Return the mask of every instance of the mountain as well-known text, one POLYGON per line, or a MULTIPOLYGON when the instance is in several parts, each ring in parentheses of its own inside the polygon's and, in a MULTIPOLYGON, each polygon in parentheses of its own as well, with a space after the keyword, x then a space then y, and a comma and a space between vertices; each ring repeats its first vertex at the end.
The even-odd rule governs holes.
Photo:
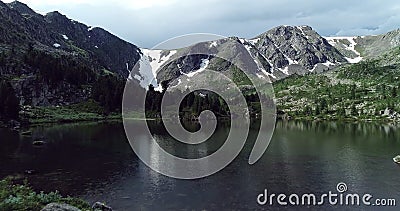
POLYGON ((92 97, 93 87, 101 78, 111 74, 116 77, 125 78, 129 75, 129 69, 140 59, 140 48, 121 39, 103 29, 96 27, 90 27, 70 19, 58 12, 52 12, 42 15, 37 13, 21 2, 16 1, 8 4, 0 2, 0 69, 1 79, 11 82, 22 105, 43 106, 72 104, 84 101, 92 97))
POLYGON ((209 77, 203 73, 206 68, 222 72, 226 76, 231 77, 240 88, 247 88, 246 77, 236 74, 235 70, 230 63, 217 58, 217 54, 223 54, 242 55, 241 47, 248 52, 249 57, 233 58, 228 59, 248 66, 246 69, 250 75, 261 79, 265 79, 265 83, 273 82, 277 105, 281 113, 296 118, 340 119, 357 120, 361 119, 387 121, 400 121, 400 84, 397 79, 400 72, 400 30, 395 30, 382 35, 345 37, 322 37, 309 26, 279 26, 251 39, 246 39, 234 37, 196 44, 182 49, 176 49, 172 51, 142 49, 143 53, 138 70, 131 72, 132 79, 140 82, 143 89, 150 83, 156 87, 163 82, 167 82, 174 87, 180 84, 184 92, 188 87, 197 88, 213 84, 223 88, 227 86, 221 82, 220 78, 209 77), (201 49, 211 55, 200 55, 184 56, 189 52, 195 52, 201 49), (146 80, 142 80, 142 74, 146 75, 146 80), (197 79, 191 79, 195 74, 197 79))
POLYGON ((150 80, 154 86, 158 86, 154 81, 170 81, 183 75, 192 73, 198 71, 207 64, 207 68, 214 67, 216 70, 221 69, 217 58, 207 58, 207 56, 200 56, 176 60, 178 58, 185 57, 182 52, 191 52, 191 49, 198 48, 200 44, 206 51, 213 52, 217 50, 220 52, 232 51, 226 40, 234 40, 241 44, 252 58, 253 62, 253 74, 259 77, 269 77, 272 81, 280 80, 294 74, 303 75, 312 72, 321 72, 338 66, 342 64, 351 62, 346 55, 338 49, 331 45, 331 43, 308 26, 279 26, 251 39, 246 39, 234 37, 224 39, 201 43, 182 49, 176 49, 172 51, 166 50, 157 50, 142 49, 143 55, 140 61, 143 68, 132 72, 132 77, 138 80, 142 87, 148 87, 150 80), (173 63, 172 68, 170 63, 173 63))
POLYGON ((278 107, 292 117, 312 119, 318 118, 335 120, 339 119, 356 120, 365 120, 369 121, 374 120, 396 122, 400 121, 400 84, 399 80, 400 68, 400 30, 395 30, 385 34, 372 36, 340 37, 327 37, 328 42, 337 49, 348 60, 350 64, 344 64, 332 70, 319 74, 311 74, 304 77, 292 76, 285 79, 274 84, 278 107))
POLYGON ((386 54, 400 44, 399 29, 386 34, 373 36, 341 37, 322 37, 309 26, 279 26, 270 30, 251 39, 247 39, 234 37, 196 44, 183 49, 165 50, 158 50, 142 49, 143 54, 140 60, 143 67, 133 71, 131 76, 137 80, 144 89, 151 83, 154 87, 159 85, 161 81, 171 81, 185 75, 192 75, 205 67, 217 70, 227 68, 218 64, 218 59, 205 56, 193 56, 186 58, 184 53, 191 52, 191 49, 199 48, 199 44, 206 51, 213 52, 217 50, 220 52, 233 51, 224 47, 226 40, 235 40, 242 45, 253 59, 255 67, 253 71, 254 75, 261 77, 268 77, 273 81, 281 80, 294 74, 299 75, 303 75, 311 73, 319 73, 336 68, 343 65, 358 63, 363 60, 373 59, 386 54))

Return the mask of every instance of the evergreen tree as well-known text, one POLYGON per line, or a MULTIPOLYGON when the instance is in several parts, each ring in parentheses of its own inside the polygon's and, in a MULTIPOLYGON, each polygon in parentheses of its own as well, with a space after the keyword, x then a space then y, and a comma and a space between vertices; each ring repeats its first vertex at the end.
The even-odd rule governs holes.
POLYGON ((14 90, 10 83, 5 81, 6 80, 0 80, 0 118, 7 119, 16 119, 18 118, 19 110, 20 110, 18 97, 17 98, 14 90))
POLYGON ((395 86, 392 87, 391 95, 393 98, 397 97, 397 90, 395 86))

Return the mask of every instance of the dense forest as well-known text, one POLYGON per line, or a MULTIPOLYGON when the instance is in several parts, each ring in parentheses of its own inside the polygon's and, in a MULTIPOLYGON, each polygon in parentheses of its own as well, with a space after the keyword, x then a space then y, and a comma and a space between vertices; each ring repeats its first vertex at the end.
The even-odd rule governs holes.
MULTIPOLYGON (((33 76, 31 80, 34 85, 48 84, 50 89, 57 89, 59 84, 64 83, 70 84, 72 90, 65 90, 72 93, 77 90, 90 89, 87 98, 87 102, 80 103, 80 106, 71 106, 71 112, 79 112, 83 109, 84 111, 97 113, 101 115, 107 115, 113 112, 120 112, 121 108, 122 95, 125 83, 125 80, 120 76, 104 70, 101 70, 86 60, 56 51, 50 51, 29 45, 28 47, 19 49, 9 48, 0 48, 0 77, 1 81, 0 92, 0 119, 7 121, 11 119, 19 119, 19 111, 29 104, 20 105, 20 102, 12 85, 12 81, 16 82, 25 80, 29 76, 33 76)), ((34 87, 24 87, 30 89, 29 92, 34 92, 34 87)))
POLYGON ((15 94, 15 92, 13 88, 10 83, 2 79, 0 79, 0 120, 3 119, 7 120, 10 119, 17 119, 18 117, 19 109, 20 111, 19 101, 15 94))
MULTIPOLYGON (((230 117, 231 113, 226 101, 222 97, 215 93, 211 91, 205 90, 199 90, 191 92, 188 90, 183 91, 177 90, 172 91, 174 92, 168 93, 164 106, 168 107, 174 105, 178 103, 173 100, 167 100, 170 99, 178 99, 177 95, 178 96, 185 96, 182 101, 179 105, 179 114, 180 118, 185 119, 193 120, 198 118, 201 112, 205 110, 209 110, 213 112, 217 118, 223 118, 230 117)), ((163 98, 165 94, 165 91, 161 92, 155 91, 153 86, 150 85, 147 93, 146 100, 146 118, 157 118, 161 117, 161 103, 163 98)), ((249 114, 253 117, 260 113, 261 108, 260 105, 260 97, 256 94, 246 94, 244 96, 249 110, 249 114)), ((165 88, 162 90, 166 90, 165 88)))

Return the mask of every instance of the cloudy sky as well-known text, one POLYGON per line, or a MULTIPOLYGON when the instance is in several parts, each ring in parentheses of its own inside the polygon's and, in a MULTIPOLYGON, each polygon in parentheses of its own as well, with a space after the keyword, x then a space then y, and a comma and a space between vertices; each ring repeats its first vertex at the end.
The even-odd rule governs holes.
POLYGON ((265 0, 261 1, 235 0, 107 0, 20 0, 38 12, 43 13, 57 10, 71 18, 92 26, 100 26, 121 37, 139 46, 150 48, 160 42, 173 37, 189 33, 212 33, 227 36, 235 36, 251 38, 275 26, 282 25, 310 25, 320 34, 326 36, 336 35, 340 36, 380 34, 400 27, 400 0, 355 0, 349 1, 327 0, 265 0))

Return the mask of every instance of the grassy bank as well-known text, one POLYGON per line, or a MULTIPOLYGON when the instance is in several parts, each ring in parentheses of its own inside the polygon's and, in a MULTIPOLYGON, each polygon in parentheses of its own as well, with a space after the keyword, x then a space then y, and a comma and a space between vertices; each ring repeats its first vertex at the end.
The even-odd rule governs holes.
POLYGON ((111 113, 107 112, 94 101, 85 102, 68 106, 37 107, 25 107, 20 115, 21 120, 26 124, 32 124, 55 123, 65 123, 74 122, 91 121, 95 121, 114 120, 122 118, 120 113, 116 112, 111 113))
POLYGON ((36 192, 28 185, 26 181, 21 184, 15 181, 10 178, 5 178, 7 179, 0 180, 0 210, 40 210, 46 205, 50 203, 63 203, 71 205, 83 210, 91 210, 90 205, 85 201, 81 199, 70 197, 64 197, 57 192, 46 193, 42 192, 36 192))

